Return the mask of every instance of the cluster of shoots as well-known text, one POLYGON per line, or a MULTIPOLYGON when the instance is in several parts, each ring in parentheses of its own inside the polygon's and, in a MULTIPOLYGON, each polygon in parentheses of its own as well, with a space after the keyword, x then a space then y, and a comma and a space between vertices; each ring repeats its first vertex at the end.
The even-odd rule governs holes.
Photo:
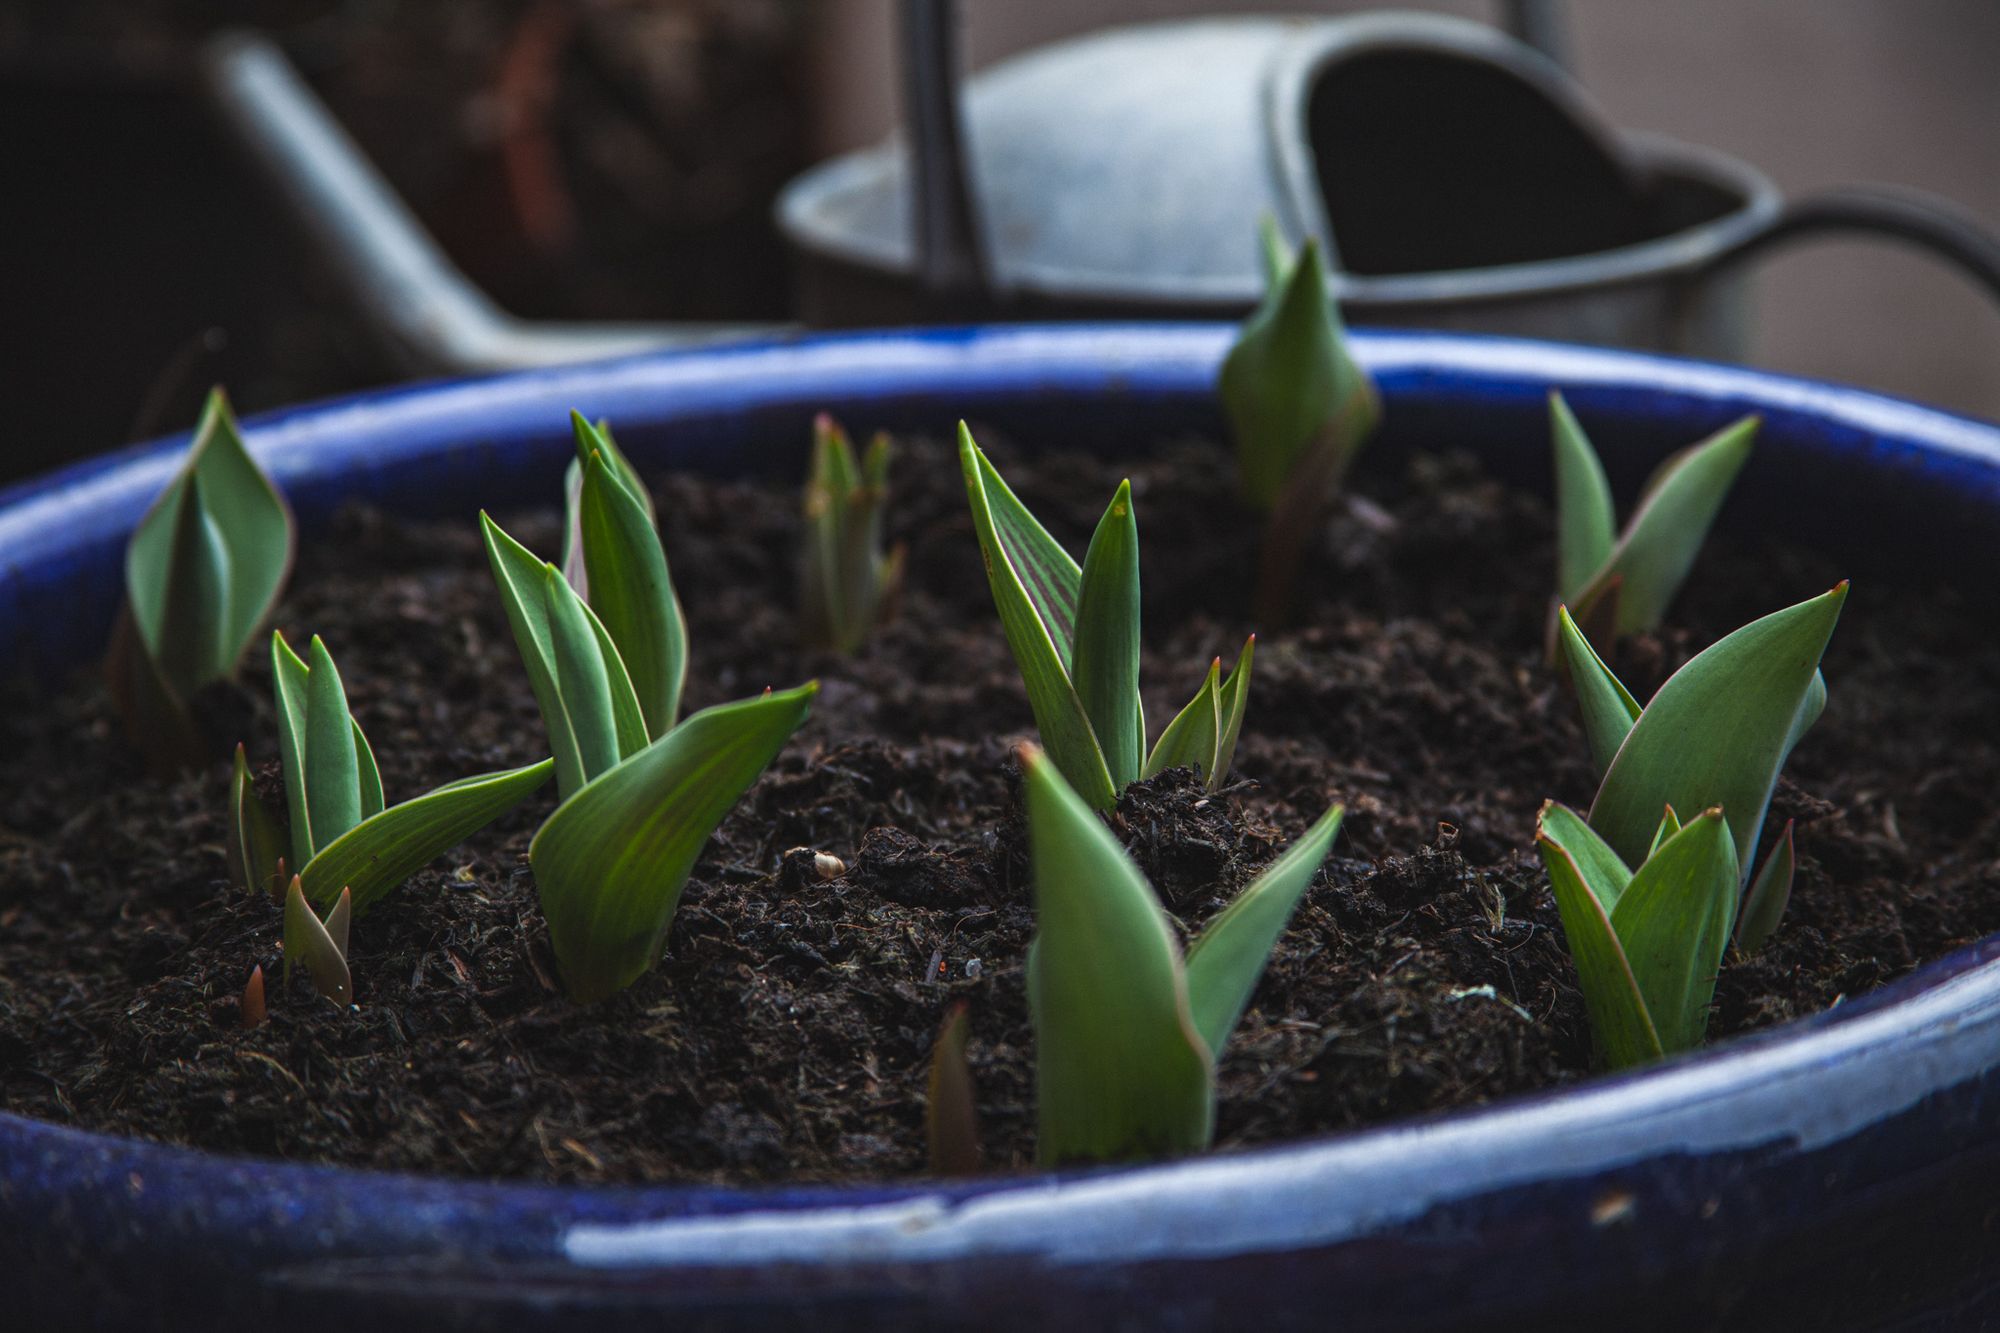
POLYGON ((1749 878, 1777 779, 1795 745, 1819 717, 1827 696, 1817 668, 1847 595, 1845 585, 1760 619, 1707 647, 1667 680, 1643 708, 1598 656, 1566 610, 1558 613, 1558 635, 1602 780, 1587 816, 1551 801, 1543 808, 1537 833, 1603 1065, 1619 1069, 1692 1048, 1704 1035, 1719 967, 1732 938, 1745 954, 1758 948, 1779 925, 1789 898, 1794 862, 1790 824, 1754 878, 1749 878))
POLYGON ((1226 680, 1217 657, 1202 686, 1149 749, 1139 688, 1140 644, 1139 543, 1129 481, 1119 486, 1097 527, 1080 567, 1010 490, 961 422, 958 443, 968 497, 999 618, 1020 672, 1044 748, 1071 785, 1094 809, 1109 810, 1129 783, 1174 767, 1194 767, 1213 791, 1223 786, 1236 748, 1247 700, 1255 636, 1248 640, 1226 680))
MULTIPOLYGON (((345 1007, 354 995, 347 951, 352 921, 429 862, 555 778, 559 803, 533 836, 528 855, 564 985, 579 1003, 610 997, 653 967, 701 848, 808 715, 816 683, 681 715, 690 646, 651 495, 605 425, 574 414, 561 563, 546 562, 481 514, 488 562, 548 736, 549 758, 455 781, 393 807, 332 655, 316 635, 302 656, 274 632, 271 659, 288 828, 257 797, 245 749, 236 747, 226 856, 233 883, 283 903, 285 972, 300 965, 320 994, 345 1007)), ((1226 783, 1246 710, 1255 636, 1226 677, 1216 657, 1196 695, 1149 745, 1140 692, 1140 555, 1131 484, 1119 485, 1078 563, 1018 499, 960 423, 959 461, 990 588, 1043 742, 1020 749, 1037 929, 1027 962, 1042 1163, 1169 1156, 1201 1150, 1214 1131, 1216 1060, 1242 1018, 1272 951, 1337 838, 1343 808, 1334 805, 1187 945, 1103 817, 1129 783, 1191 766, 1213 792, 1226 783)), ((1687 574, 1752 445, 1756 419, 1740 421, 1664 462, 1621 532, 1598 457, 1561 396, 1551 395, 1561 569, 1550 643, 1576 695, 1600 784, 1587 814, 1548 801, 1536 830, 1603 1065, 1634 1066, 1699 1044, 1726 950, 1755 951, 1783 919, 1795 863, 1789 823, 1753 876, 1769 803, 1788 756, 1825 707, 1818 665, 1844 603, 1846 585, 1740 628, 1690 660, 1642 707, 1605 662, 1618 636, 1654 628, 1687 574)), ((206 685, 230 678, 283 588, 295 542, 289 510, 252 460, 219 393, 208 402, 188 458, 134 534, 110 675, 135 739, 163 770, 204 755, 189 704, 206 685)), ((1268 295, 1227 356, 1220 382, 1249 501, 1270 513, 1265 575, 1290 560, 1380 415, 1379 395, 1348 353, 1316 246, 1293 259, 1267 225, 1268 295)), ((831 418, 818 419, 804 503, 801 630, 813 645, 852 653, 893 608, 904 554, 883 549, 889 443, 878 436, 861 457, 831 418)), ((941 1029, 932 1060, 929 1127, 934 1171, 964 1175, 981 1163, 962 1008, 941 1029)), ((246 1026, 266 1012, 261 967, 242 995, 246 1026)))
POLYGON ((886 551, 883 530, 892 444, 886 434, 876 434, 859 460, 845 431, 829 415, 821 414, 814 423, 810 472, 803 494, 800 617, 802 635, 807 645, 849 655, 858 649, 877 624, 891 616, 901 587, 905 556, 902 546, 886 551))
POLYGON ((806 717, 816 684, 711 708, 680 721, 679 702, 688 667, 685 621, 672 584, 649 495, 606 431, 574 416, 577 483, 570 491, 568 532, 574 545, 561 568, 542 560, 481 514, 489 563, 549 736, 561 803, 534 835, 529 858, 565 986, 580 1003, 602 999, 631 984, 658 959, 682 890, 705 842, 806 717))
POLYGON ((239 662, 273 608, 290 572, 296 538, 288 506, 248 453, 224 395, 217 389, 207 399, 186 460, 137 526, 124 557, 125 604, 114 631, 106 668, 110 692, 133 742, 157 773, 171 773, 203 763, 214 748, 197 723, 193 705, 203 688, 233 678, 239 662))
POLYGON ((550 761, 462 779, 389 807, 371 745, 351 713, 338 667, 318 635, 302 659, 279 632, 271 638, 273 685, 290 828, 289 842, 254 792, 243 746, 237 748, 231 787, 227 856, 232 880, 245 891, 284 895, 287 964, 302 957, 321 992, 332 996, 332 979, 338 976, 342 1003, 352 994, 345 967, 346 924, 425 865, 501 815, 546 783, 553 766, 550 761), (335 969, 320 934, 338 941, 341 966, 335 969), (339 918, 327 917, 324 931, 310 904, 339 918))
POLYGON ((1223 363, 1217 388, 1236 448, 1243 495, 1250 504, 1268 515, 1257 597, 1259 619, 1274 621, 1288 610, 1298 570, 1311 530, 1324 514, 1331 496, 1381 419, 1381 401, 1377 389, 1349 351, 1320 246, 1309 238, 1294 258, 1272 219, 1266 216, 1259 237, 1267 290, 1262 304, 1242 326, 1223 363))
POLYGON ((1737 476, 1749 457, 1759 421, 1749 415, 1664 460, 1652 474, 1623 530, 1616 530, 1612 494, 1598 455, 1560 392, 1549 398, 1552 429, 1558 538, 1557 604, 1564 607, 1590 641, 1608 651, 1619 638, 1654 630, 1684 582, 1737 476))

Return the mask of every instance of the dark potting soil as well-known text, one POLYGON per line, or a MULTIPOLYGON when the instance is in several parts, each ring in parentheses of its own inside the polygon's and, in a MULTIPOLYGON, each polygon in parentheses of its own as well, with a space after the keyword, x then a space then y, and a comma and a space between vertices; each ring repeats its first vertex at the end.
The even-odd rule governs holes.
MULTIPOLYGON (((162 787, 141 778, 92 679, 53 699, 16 696, 0 729, 0 1108, 30 1116, 217 1150, 453 1175, 621 1182, 889 1178, 923 1171, 927 1056, 942 1015, 964 1000, 988 1161, 1002 1171, 1033 1162, 1033 1064, 1021 963, 1033 925, 1011 748, 1033 725, 993 611, 950 451, 914 442, 898 458, 892 530, 911 547, 903 614, 852 661, 801 651, 792 639, 796 495, 757 484, 656 477, 671 562, 692 625, 691 707, 820 677, 815 714, 706 848, 654 973, 599 1007, 564 999, 524 856, 551 789, 451 853, 354 924, 355 1012, 279 982, 280 910, 226 885, 222 768, 162 787), (268 977, 270 1021, 242 1031, 237 998, 254 963, 268 977), (846 873, 823 881, 798 847, 841 857, 846 873)), ((1261 636, 1234 785, 1210 797, 1182 771, 1134 787, 1121 801, 1116 827, 1181 924, 1195 929, 1333 799, 1349 807, 1338 845, 1288 930, 1220 1067, 1220 1149, 1363 1126, 1572 1082, 1589 1075, 1589 1033, 1530 831, 1545 796, 1585 805, 1595 784, 1572 707, 1539 656, 1552 549, 1545 504, 1497 485, 1462 457, 1373 458, 1313 553, 1300 629, 1261 636)), ((1765 952, 1724 967, 1711 1032, 1718 1038, 1825 1009, 2000 926, 2000 654, 1991 617, 1946 587, 1883 580, 1857 584, 1825 662, 1832 700, 1777 793, 1773 820, 1797 819, 1799 870, 1788 922, 1765 952)), ((292 638, 327 637, 395 801, 448 779, 538 758, 543 731, 470 522, 426 526, 359 511, 307 547, 278 621, 292 638)), ((1212 657, 1241 645, 1254 525, 1233 508, 1230 462, 1214 448, 1185 444, 1131 464, 1144 547, 1146 705, 1156 728, 1186 700, 1212 657)), ((1844 572, 1809 552, 1716 539, 1664 635, 1627 645, 1622 667, 1641 697, 1694 650, 1749 619, 1825 589, 1844 572)), ((1000 448, 1000 466, 1058 536, 1079 550, 1122 469, 1075 456, 1027 462, 1000 448)), ((266 668, 254 653, 234 708, 274 808, 281 809, 266 668)), ((552 513, 511 521, 537 550, 555 548, 552 513)))

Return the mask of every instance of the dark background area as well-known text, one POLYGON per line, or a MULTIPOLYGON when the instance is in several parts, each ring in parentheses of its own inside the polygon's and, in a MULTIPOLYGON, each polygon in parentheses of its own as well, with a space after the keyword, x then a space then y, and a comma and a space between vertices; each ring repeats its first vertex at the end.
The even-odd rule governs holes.
POLYGON ((277 38, 305 77, 454 260, 506 310, 545 318, 778 318, 788 313, 790 279, 769 210, 778 188, 805 165, 805 5, 774 0, 652 0, 614 4, 543 0, 456 0, 452 3, 33 0, 0 13, 0 161, 13 187, 0 212, 8 242, 0 273, 0 385, 18 428, 0 451, 0 479, 188 424, 208 384, 226 382, 240 409, 251 410, 393 378, 367 342, 198 93, 198 41, 218 28, 254 25, 277 38))
MULTIPOLYGON (((0 480, 189 424, 207 385, 222 381, 246 411, 394 379, 197 95, 197 43, 219 27, 254 26, 277 38, 308 80, 467 275, 512 312, 548 318, 775 319, 791 310, 791 268, 769 216, 778 189, 813 160, 878 138, 898 115, 890 0, 97 0, 17 0, 0 7, 0 238, 0 390, 11 428, 0 447, 0 480)), ((1563 6, 1575 71, 1617 124, 1710 145, 1764 168, 1789 192, 1870 179, 1931 189, 2000 226, 2000 7, 1989 0, 1688 0, 1680 5, 1604 0, 1563 6)), ((1757 362, 2000 418, 2000 309, 1936 262, 1896 247, 1842 240, 1787 251, 1759 270, 1757 362)), ((1236 0, 964 0, 967 58, 973 66, 1104 24, 1263 7, 1236 0)), ((1430 0, 1415 7, 1497 20, 1491 0, 1430 0)), ((1301 7, 1317 14, 1364 8, 1343 1, 1301 7)))

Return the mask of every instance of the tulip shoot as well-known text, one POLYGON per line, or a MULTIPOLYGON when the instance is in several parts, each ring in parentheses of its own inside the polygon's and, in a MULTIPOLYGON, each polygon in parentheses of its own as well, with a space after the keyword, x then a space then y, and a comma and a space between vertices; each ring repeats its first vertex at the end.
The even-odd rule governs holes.
POLYGON ((1146 880, 1100 818, 1073 792, 1054 763, 1033 746, 1021 749, 1037 926, 1028 961, 1028 992, 1037 1045, 1038 1157, 1044 1165, 1176 1155, 1200 1150, 1209 1142, 1214 1118, 1214 1061, 1242 1016, 1268 957, 1337 835, 1343 809, 1336 805, 1209 924, 1183 957, 1171 924, 1146 880))
POLYGON ((1199 692, 1148 753, 1139 687, 1140 612, 1138 535, 1129 482, 1120 485, 1101 519, 1080 567, 1014 495, 960 423, 960 454, 969 499, 991 590, 1047 753, 1078 793, 1096 809, 1110 809, 1129 783, 1182 763, 1197 766, 1212 791, 1226 782, 1247 700, 1254 636, 1225 682, 1217 658, 1199 692))

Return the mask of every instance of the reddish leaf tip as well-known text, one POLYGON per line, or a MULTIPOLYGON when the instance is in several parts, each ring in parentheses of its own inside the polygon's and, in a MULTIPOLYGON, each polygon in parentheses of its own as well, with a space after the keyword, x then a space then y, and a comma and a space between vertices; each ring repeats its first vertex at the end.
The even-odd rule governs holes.
POLYGON ((256 965, 251 972, 240 1000, 240 1022, 244 1029, 254 1029, 266 1021, 267 1011, 261 965, 256 965))

